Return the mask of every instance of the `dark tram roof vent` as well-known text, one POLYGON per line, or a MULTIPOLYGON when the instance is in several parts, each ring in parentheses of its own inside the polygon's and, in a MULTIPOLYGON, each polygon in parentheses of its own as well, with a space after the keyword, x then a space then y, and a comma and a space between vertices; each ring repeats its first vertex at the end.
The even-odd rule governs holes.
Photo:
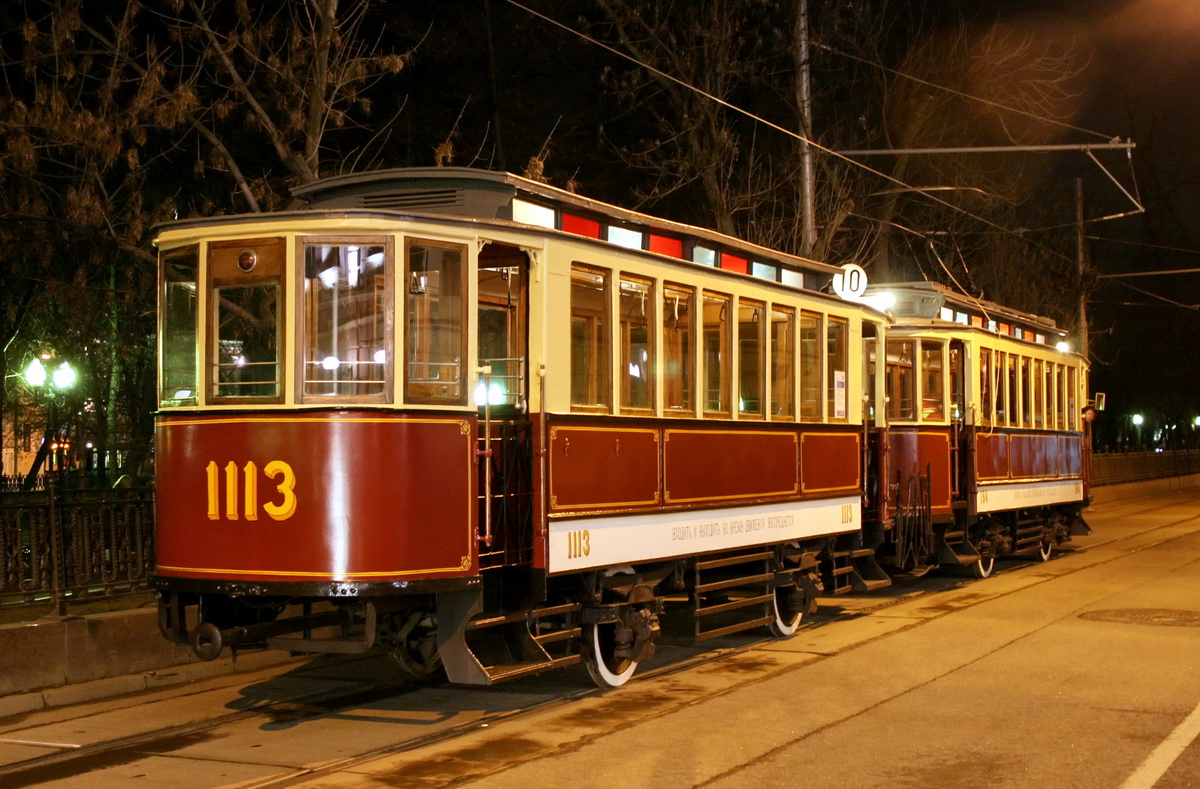
POLYGON ((360 206, 364 208, 413 210, 424 209, 461 207, 464 203, 464 195, 461 189, 434 189, 430 190, 411 190, 359 195, 360 206))

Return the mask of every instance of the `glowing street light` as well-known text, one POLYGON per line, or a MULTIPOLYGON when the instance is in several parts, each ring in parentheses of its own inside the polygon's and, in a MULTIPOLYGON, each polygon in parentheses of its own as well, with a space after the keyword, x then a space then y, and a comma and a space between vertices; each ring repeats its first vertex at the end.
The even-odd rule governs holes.
POLYGON ((1142 415, 1136 413, 1132 415, 1132 424, 1139 427, 1143 424, 1144 420, 1142 415))

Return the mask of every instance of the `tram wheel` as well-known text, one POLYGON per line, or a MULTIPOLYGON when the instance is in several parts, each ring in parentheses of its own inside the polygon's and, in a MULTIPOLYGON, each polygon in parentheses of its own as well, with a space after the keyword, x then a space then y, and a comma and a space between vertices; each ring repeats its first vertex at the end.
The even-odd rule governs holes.
POLYGON ((395 630, 391 635, 392 646, 389 651, 389 656, 403 671, 413 677, 424 678, 436 673, 442 666, 441 656, 437 649, 437 630, 435 618, 426 611, 418 610, 397 614, 393 621, 395 630))
POLYGON ((971 570, 974 576, 981 579, 987 578, 993 573, 995 566, 995 546, 990 540, 984 539, 976 547, 981 557, 971 564, 971 570))
POLYGON ((638 661, 616 656, 617 646, 617 629, 622 626, 620 622, 606 622, 584 626, 584 635, 587 646, 585 661, 589 675, 595 684, 603 688, 615 688, 624 685, 632 677, 638 666, 638 661))
POLYGON ((792 606, 792 597, 797 591, 795 586, 777 586, 774 592, 772 604, 774 619, 769 625, 770 632, 775 636, 781 638, 789 638, 796 632, 802 620, 803 609, 792 606))

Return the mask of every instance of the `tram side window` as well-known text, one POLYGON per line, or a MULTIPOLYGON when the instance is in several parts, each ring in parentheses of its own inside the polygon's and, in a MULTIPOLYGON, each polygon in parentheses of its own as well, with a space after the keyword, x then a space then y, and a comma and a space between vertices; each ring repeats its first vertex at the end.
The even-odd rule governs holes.
POLYGON ((571 401, 574 409, 606 409, 610 403, 609 302, 609 275, 607 271, 575 266, 571 273, 571 401))
POLYGON ((324 243, 311 239, 303 244, 303 299, 305 343, 303 369, 303 394, 305 398, 338 397, 378 398, 386 395, 392 354, 388 320, 390 301, 388 247, 386 243, 324 243))
POLYGON ((1009 354, 1007 358, 1007 390, 1008 402, 1007 411, 1010 426, 1019 426, 1018 394, 1019 388, 1019 357, 1009 354))
POLYGON ((409 239, 406 246, 405 263, 405 280, 408 285, 406 347, 406 400, 415 403, 465 405, 467 388, 464 384, 466 306, 464 276, 467 256, 465 246, 432 241, 409 239))
POLYGON ((1027 428, 1033 426, 1033 400, 1031 396, 1031 387, 1032 367, 1031 360, 1026 357, 1022 357, 1020 361, 1020 373, 1023 426, 1027 428))
POLYGON ((934 341, 921 341, 922 406, 922 419, 936 421, 945 419, 944 369, 941 343, 934 341))
POLYGON ((981 409, 981 421, 983 425, 988 426, 992 425, 993 407, 992 384, 991 349, 981 348, 979 352, 980 364, 979 362, 980 382, 979 398, 981 409))
POLYGON ((847 419, 848 372, 848 323, 845 319, 829 317, 827 327, 827 414, 830 420, 843 421, 847 419))
POLYGON ((739 413, 749 416, 763 416, 763 388, 764 376, 763 343, 763 323, 765 315, 765 304, 746 300, 738 300, 739 387, 739 413))
POLYGON ((1033 425, 1040 430, 1045 427, 1045 379, 1044 364, 1042 360, 1034 360, 1033 365, 1034 414, 1033 425))
POLYGON ((794 311, 775 305, 771 309, 771 354, 772 358, 771 373, 771 412, 774 417, 790 419, 795 417, 795 315, 794 311))
POLYGON ((916 343, 911 340, 887 340, 887 374, 885 383, 886 389, 888 420, 911 421, 916 420, 915 403, 914 347, 916 343))
POLYGON ((1005 352, 997 351, 995 355, 993 370, 994 394, 995 409, 994 407, 995 424, 999 426, 1006 426, 1008 417, 1006 388, 1007 380, 1007 358, 1005 352))
POLYGON ((159 336, 161 345, 160 400, 163 406, 195 404, 197 400, 197 378, 196 371, 198 299, 198 247, 194 245, 164 253, 160 263, 160 324, 159 336))
POLYGON ((949 349, 949 367, 951 402, 951 411, 950 415, 953 420, 963 419, 965 412, 965 386, 963 364, 963 346, 961 341, 956 340, 951 342, 949 349))
POLYGON ((1076 401, 1078 389, 1077 388, 1077 372, 1075 367, 1067 367, 1067 402, 1068 430, 1079 430, 1079 412, 1076 401))
POLYGON ((801 390, 800 395, 801 415, 804 420, 821 420, 821 349, 819 343, 821 318, 819 314, 803 312, 801 316, 800 333, 800 360, 801 390))
POLYGON ((730 296, 705 291, 703 295, 703 346, 705 387, 704 412, 726 416, 730 411, 730 341, 729 322, 730 296))
POLYGON ((285 256, 282 238, 243 240, 210 244, 209 250, 212 287, 212 354, 209 385, 213 398, 250 399, 279 402, 282 398, 280 359, 282 340, 281 328, 282 316, 281 283, 285 256))
POLYGON ((1055 365, 1055 397, 1056 409, 1058 416, 1058 429, 1062 430, 1066 430, 1070 429, 1070 422, 1067 417, 1067 368, 1060 365, 1055 365))
POLYGON ((645 411, 654 408, 652 378, 654 368, 651 329, 653 325, 654 290, 652 281, 621 278, 619 298, 621 361, 618 371, 621 384, 621 405, 623 410, 634 411, 645 411))
POLYGON ((690 413, 694 411, 692 396, 694 376, 693 350, 694 292, 681 286, 666 285, 664 289, 663 310, 663 340, 664 374, 663 384, 664 406, 668 411, 685 411, 690 413))

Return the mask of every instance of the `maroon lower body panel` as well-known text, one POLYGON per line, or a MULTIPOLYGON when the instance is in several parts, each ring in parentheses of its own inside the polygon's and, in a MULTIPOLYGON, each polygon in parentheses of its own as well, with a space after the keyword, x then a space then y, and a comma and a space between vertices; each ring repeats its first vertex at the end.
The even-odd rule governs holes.
POLYGON ((852 429, 830 430, 797 425, 775 426, 760 423, 714 429, 675 424, 664 426, 643 422, 619 425, 559 422, 549 429, 549 512, 552 517, 696 507, 718 507, 750 502, 844 495, 861 490, 861 434, 852 429))
POLYGON ((952 513, 951 454, 951 443, 949 429, 911 429, 889 428, 889 465, 893 478, 888 483, 895 481, 894 476, 899 471, 901 487, 911 475, 928 473, 930 481, 930 500, 933 514, 939 515, 952 513))
POLYGON ((1079 434, 1023 432, 1010 432, 1001 428, 976 430, 975 437, 975 465, 979 482, 1068 478, 1080 477, 1082 469, 1082 442, 1079 434))
POLYGON ((157 427, 156 574, 182 578, 309 582, 379 582, 468 576, 476 568, 474 430, 471 416, 332 411, 246 415, 160 416, 157 427))

